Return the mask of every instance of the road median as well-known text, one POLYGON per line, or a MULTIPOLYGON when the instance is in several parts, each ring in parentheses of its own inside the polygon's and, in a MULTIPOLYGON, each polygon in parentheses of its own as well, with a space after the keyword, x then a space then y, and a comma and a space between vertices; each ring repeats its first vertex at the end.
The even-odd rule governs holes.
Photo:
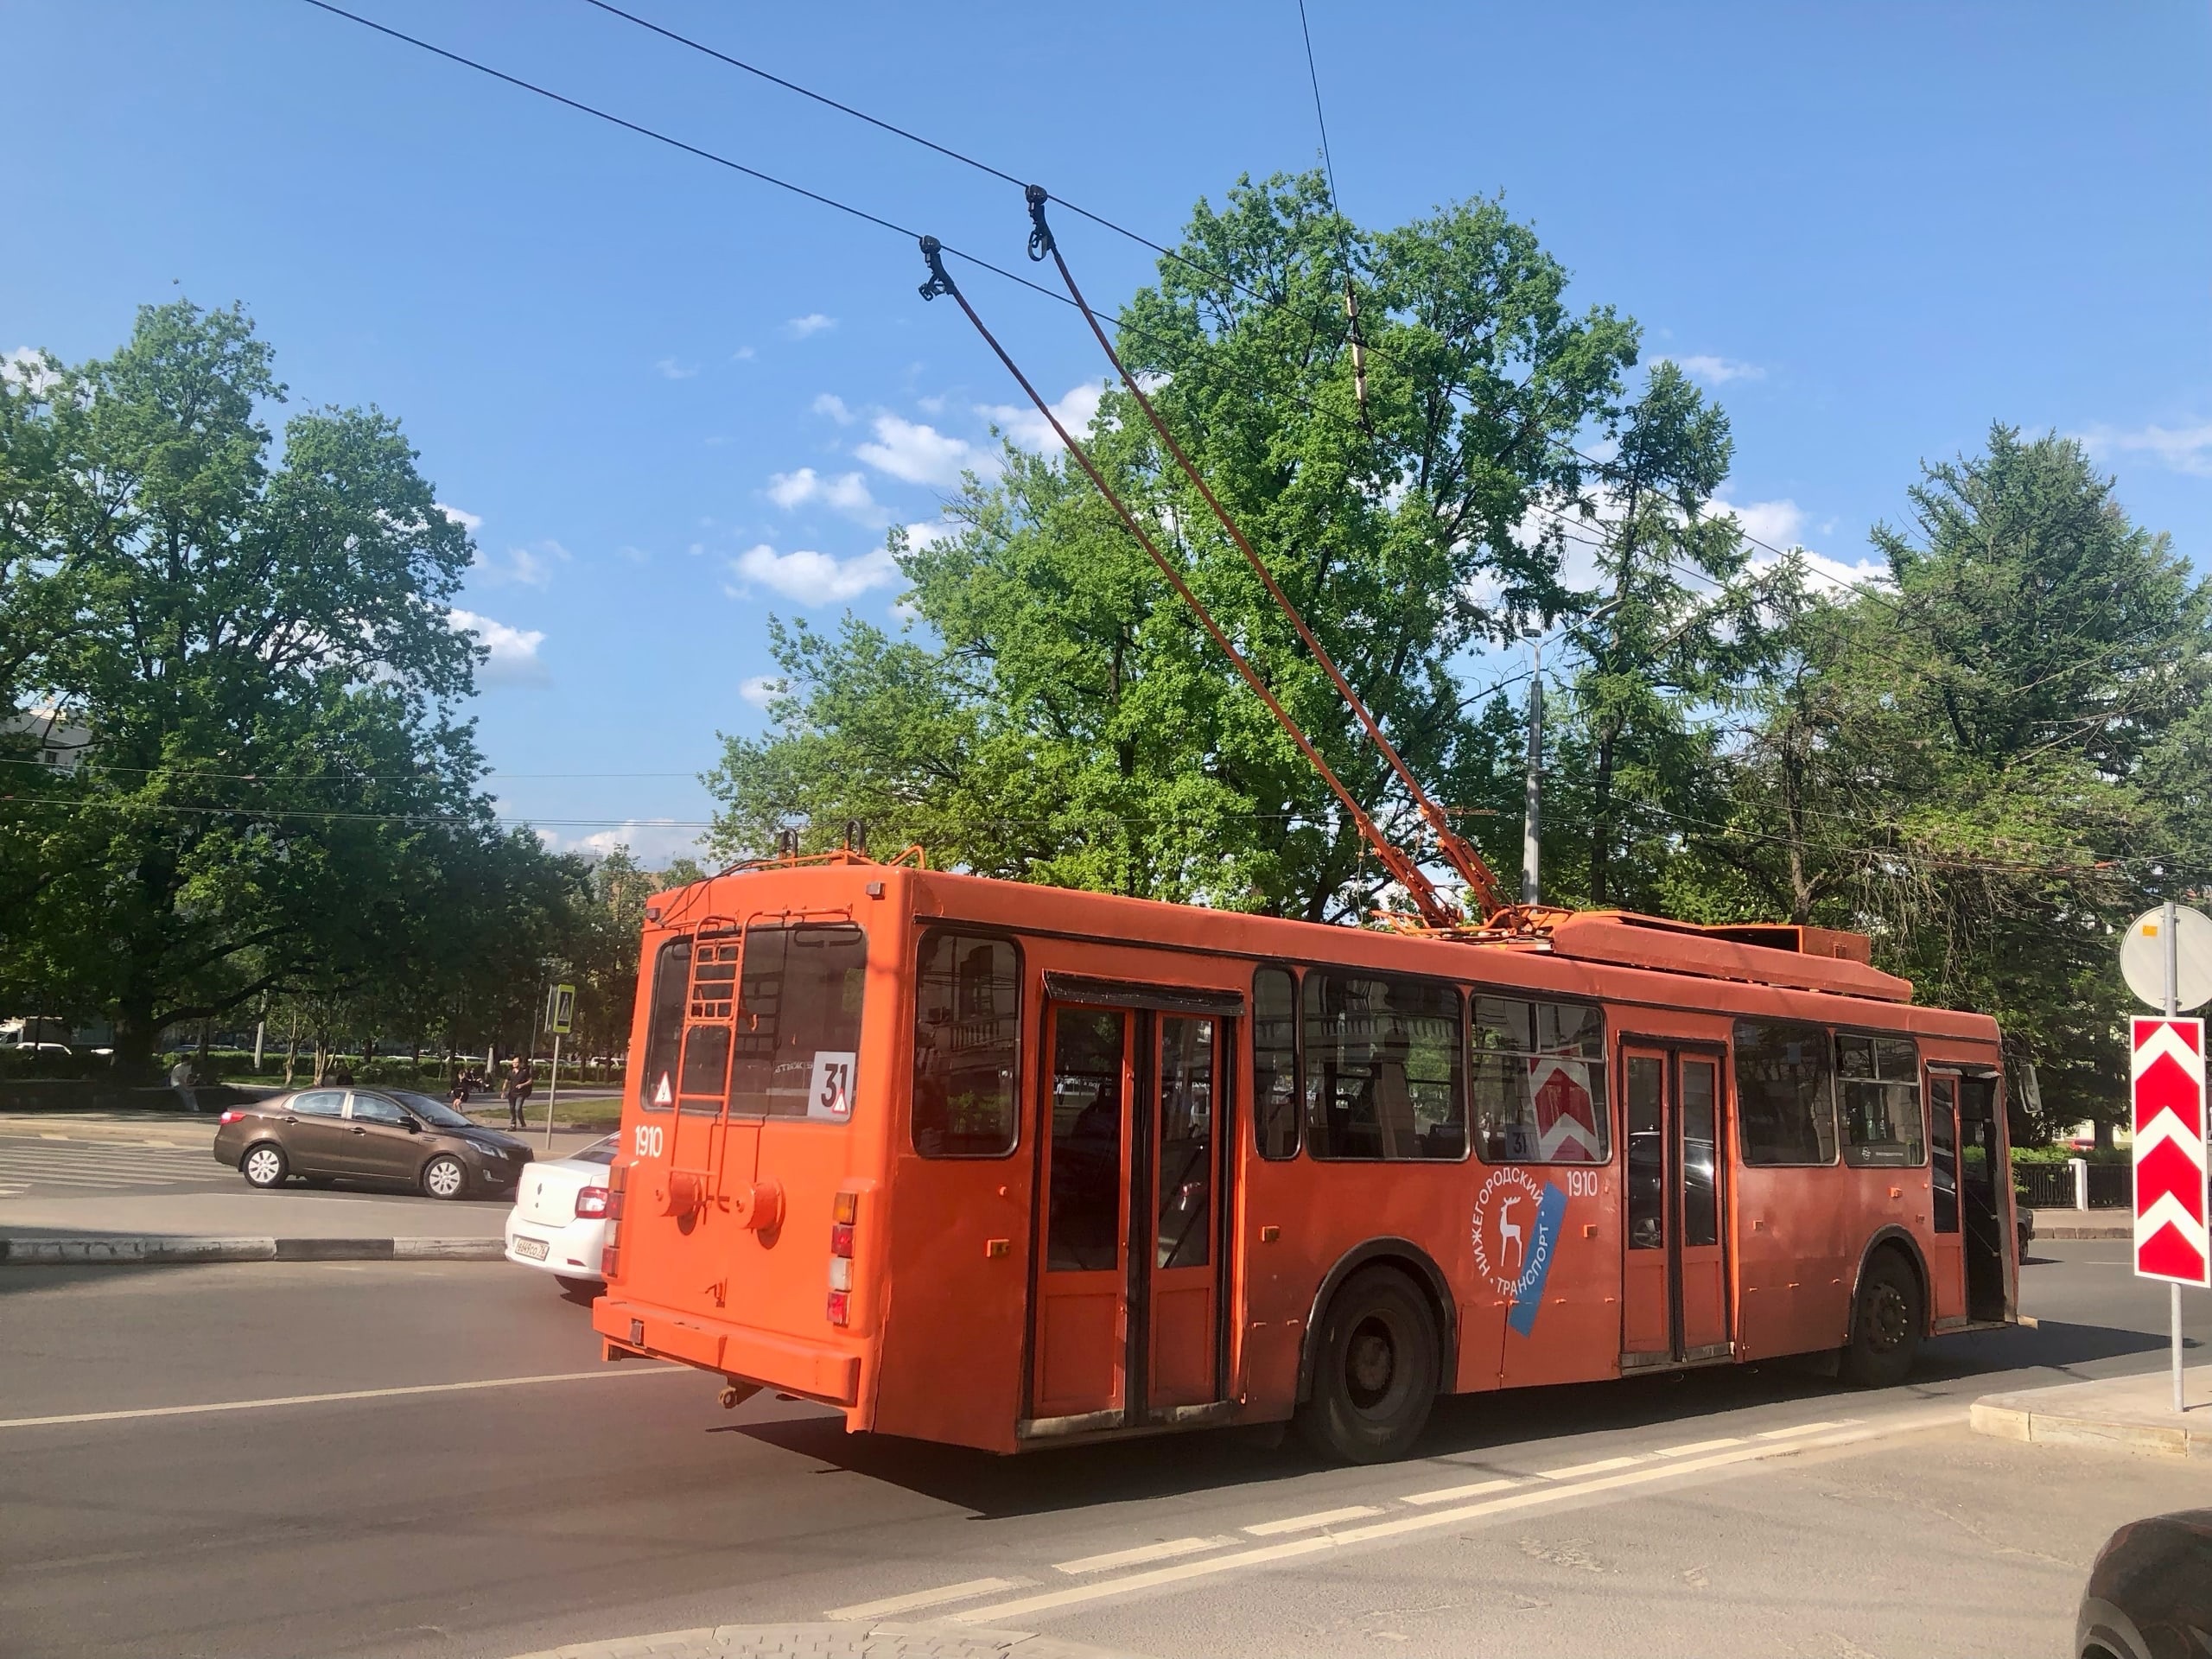
POLYGON ((203 1236, 91 1235, 76 1236, 0 1236, 0 1265, 184 1265, 263 1261, 278 1262, 415 1260, 491 1261, 503 1258, 504 1244, 500 1238, 203 1236))
POLYGON ((1976 1433, 2020 1441, 2094 1446, 2139 1453, 2212 1460, 2212 1398, 2208 1398, 2201 1371, 2189 1374, 2185 1410, 2172 1409, 2171 1375, 2164 1370, 2138 1375, 1986 1395, 1972 1404, 1969 1423, 1976 1433))

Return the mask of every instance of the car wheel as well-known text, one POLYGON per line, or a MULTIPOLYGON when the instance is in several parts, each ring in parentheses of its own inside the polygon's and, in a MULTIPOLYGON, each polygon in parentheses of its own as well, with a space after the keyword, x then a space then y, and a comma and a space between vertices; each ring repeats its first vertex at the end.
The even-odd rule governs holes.
POLYGON ((1896 1251, 1885 1249, 1877 1253, 1863 1274, 1853 1308, 1849 1339, 1842 1353, 1841 1374, 1849 1385, 1860 1388, 1885 1388, 1902 1383, 1912 1367, 1923 1323, 1921 1294, 1917 1277, 1896 1251))
POLYGON ((423 1169, 421 1179, 423 1188, 429 1196, 440 1199, 454 1199, 462 1196, 467 1185, 467 1173, 459 1159, 447 1154, 442 1154, 432 1159, 423 1169))
POLYGON ((1319 1338, 1311 1394, 1296 1419, 1301 1434, 1315 1451, 1335 1459, 1364 1465, 1395 1459, 1408 1454, 1427 1420, 1440 1383, 1440 1344, 1427 1300, 1404 1275, 1385 1268, 1358 1273, 1334 1295, 1319 1338))
POLYGON ((283 1149, 273 1142, 263 1141, 249 1148, 241 1160, 240 1171, 249 1183, 259 1188, 270 1189, 281 1186, 286 1180, 289 1172, 288 1161, 283 1149))

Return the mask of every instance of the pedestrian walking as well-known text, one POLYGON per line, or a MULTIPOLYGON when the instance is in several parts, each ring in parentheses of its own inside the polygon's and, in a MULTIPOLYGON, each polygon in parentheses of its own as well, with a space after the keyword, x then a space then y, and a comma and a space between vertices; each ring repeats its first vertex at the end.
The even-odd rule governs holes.
POLYGON ((197 1077, 191 1058, 181 1053, 168 1073, 169 1084, 176 1095, 183 1110, 196 1115, 200 1110, 196 1094, 197 1077))
POLYGON ((526 1058, 518 1057, 511 1063, 511 1072, 507 1090, 511 1129, 526 1128, 525 1106, 534 1090, 534 1072, 531 1064, 526 1058))

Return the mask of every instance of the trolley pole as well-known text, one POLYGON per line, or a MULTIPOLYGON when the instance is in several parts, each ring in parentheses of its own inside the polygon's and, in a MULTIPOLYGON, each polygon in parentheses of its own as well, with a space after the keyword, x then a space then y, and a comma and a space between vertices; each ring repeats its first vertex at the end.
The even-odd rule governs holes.
MULTIPOLYGON (((2164 964, 2164 1015, 2170 1020, 2178 1015, 2178 925, 2177 901, 2170 898, 2164 905, 2161 929, 2164 964)), ((2177 1281, 2169 1284, 2172 1408, 2177 1415, 2184 1411, 2183 1312, 2180 1284, 2177 1281)))

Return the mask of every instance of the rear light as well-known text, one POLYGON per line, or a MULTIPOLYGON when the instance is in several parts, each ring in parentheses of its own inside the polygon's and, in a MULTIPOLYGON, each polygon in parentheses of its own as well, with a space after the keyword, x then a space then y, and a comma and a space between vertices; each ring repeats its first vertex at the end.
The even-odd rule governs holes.
POLYGON ((617 1245, 611 1243, 603 1248, 600 1271, 602 1279, 611 1283, 617 1278, 620 1262, 620 1253, 617 1245))
POLYGON ((237 1109, 225 1110, 219 1117, 219 1126, 230 1124, 241 1120, 250 1115, 245 1111, 237 1109))
POLYGON ((847 1189, 835 1193, 828 1269, 828 1294, 825 1316, 831 1325, 843 1327, 849 1324, 850 1296, 853 1287, 858 1194, 847 1189))
POLYGON ((606 1187, 593 1185, 582 1188, 576 1194, 574 1214, 577 1218, 604 1217, 609 1214, 609 1191, 606 1187))

